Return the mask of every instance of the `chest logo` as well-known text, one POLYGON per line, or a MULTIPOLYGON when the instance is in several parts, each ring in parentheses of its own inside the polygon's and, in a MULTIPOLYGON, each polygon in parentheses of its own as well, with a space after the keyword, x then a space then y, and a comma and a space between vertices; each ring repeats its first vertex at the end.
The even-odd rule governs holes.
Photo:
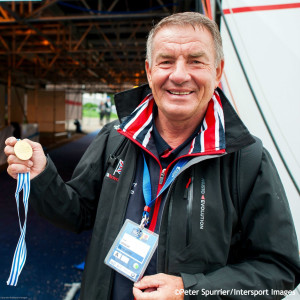
POLYGON ((122 171, 124 165, 124 161, 120 159, 117 165, 115 170, 114 171, 113 175, 117 174, 116 173, 120 175, 122 171))

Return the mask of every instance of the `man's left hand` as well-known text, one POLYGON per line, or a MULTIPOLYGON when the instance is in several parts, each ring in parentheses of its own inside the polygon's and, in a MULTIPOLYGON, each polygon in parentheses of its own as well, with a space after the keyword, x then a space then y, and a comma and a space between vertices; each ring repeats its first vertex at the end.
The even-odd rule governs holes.
POLYGON ((183 282, 181 277, 174 276, 161 273, 155 275, 147 276, 143 277, 140 281, 134 284, 133 290, 133 294, 136 300, 149 299, 166 299, 164 300, 171 299, 179 299, 184 299, 184 294, 178 295, 180 290, 184 288, 183 282))

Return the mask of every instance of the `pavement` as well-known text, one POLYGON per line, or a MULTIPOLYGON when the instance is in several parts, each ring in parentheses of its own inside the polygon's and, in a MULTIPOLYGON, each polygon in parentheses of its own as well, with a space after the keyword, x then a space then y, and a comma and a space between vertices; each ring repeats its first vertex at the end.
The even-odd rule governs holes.
MULTIPOLYGON (((83 117, 81 123, 82 131, 86 133, 94 132, 94 131, 99 130, 106 124, 105 120, 103 124, 100 124, 100 122, 99 118, 91 118, 83 117)), ((73 120, 70 120, 66 125, 67 132, 68 131, 74 132, 76 129, 76 127, 73 120)), ((113 119, 109 120, 111 121, 115 120, 113 119)))
MULTIPOLYGON (((100 120, 97 118, 91 118, 83 117, 83 118, 80 122, 82 132, 80 133, 79 134, 76 130, 76 126, 74 124, 74 120, 67 121, 66 126, 66 134, 61 137, 57 138, 55 141, 51 140, 47 141, 46 139, 42 143, 45 152, 76 140, 81 138, 91 133, 99 132, 103 127, 106 123, 100 124, 100 120)), ((1 167, 0 165, 0 171, 1 171, 5 170, 7 166, 6 165, 2 165, 1 167)), ((115 120, 116 119, 111 119, 111 121, 115 120)))

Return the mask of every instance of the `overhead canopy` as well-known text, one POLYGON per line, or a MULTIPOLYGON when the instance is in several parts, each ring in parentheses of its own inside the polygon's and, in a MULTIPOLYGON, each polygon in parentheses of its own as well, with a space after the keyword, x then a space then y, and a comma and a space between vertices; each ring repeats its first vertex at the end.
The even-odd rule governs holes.
POLYGON ((195 1, 154 0, 150 1, 116 0, 71 0, 65 1, 50 0, 46 1, 8 2, 0 2, 0 80, 6 84, 8 71, 12 70, 12 84, 26 86, 64 83, 97 85, 97 91, 114 92, 122 90, 129 84, 138 85, 146 81, 144 66, 146 37, 153 24, 171 13, 190 10, 195 10, 195 1))

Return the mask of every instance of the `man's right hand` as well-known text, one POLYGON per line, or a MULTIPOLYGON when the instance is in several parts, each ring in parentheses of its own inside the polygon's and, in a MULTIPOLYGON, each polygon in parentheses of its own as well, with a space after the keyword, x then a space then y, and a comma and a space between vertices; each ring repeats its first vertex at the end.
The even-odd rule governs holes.
POLYGON ((46 167, 47 161, 45 154, 42 148, 41 144, 25 139, 23 140, 27 142, 32 146, 33 153, 32 157, 28 160, 20 160, 15 154, 14 150, 14 146, 18 140, 14 137, 8 137, 5 142, 6 146, 4 150, 7 157, 8 166, 7 171, 9 175, 15 179, 17 179, 18 173, 23 173, 30 172, 30 178, 32 179, 41 173, 46 167))

